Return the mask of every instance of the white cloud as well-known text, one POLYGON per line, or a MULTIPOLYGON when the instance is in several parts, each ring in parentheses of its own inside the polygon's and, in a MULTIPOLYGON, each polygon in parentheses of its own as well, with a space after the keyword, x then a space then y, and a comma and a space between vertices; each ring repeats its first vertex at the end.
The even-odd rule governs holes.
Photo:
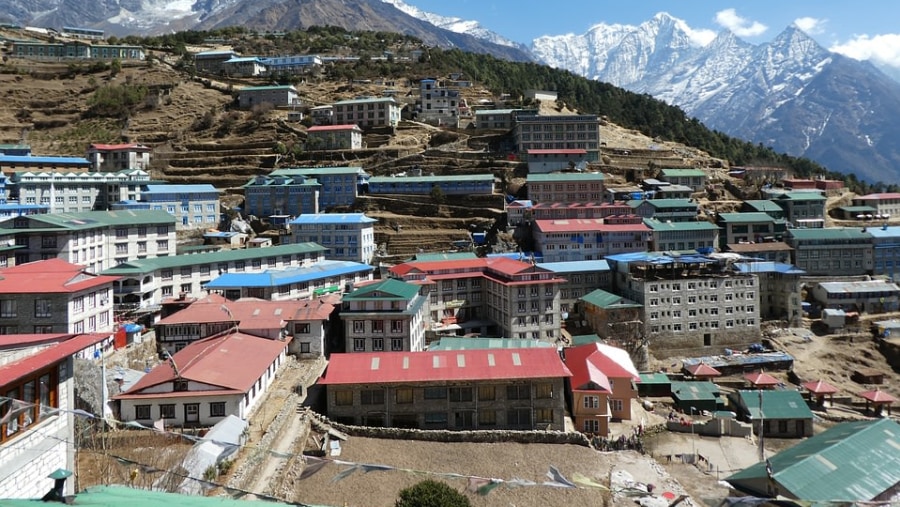
POLYGON ((705 46, 713 40, 717 35, 715 30, 686 28, 686 32, 692 43, 700 47, 705 46))
POLYGON ((882 34, 873 36, 865 35, 858 35, 846 42, 833 44, 829 49, 834 52, 859 60, 870 60, 874 63, 900 68, 900 34, 882 34))
POLYGON ((824 32, 824 27, 827 21, 826 19, 822 19, 810 17, 801 17, 794 20, 794 24, 801 30, 810 35, 820 34, 824 32))
POLYGON ((740 37, 751 37, 758 36, 764 33, 769 27, 757 21, 753 21, 742 17, 738 14, 734 8, 729 8, 716 13, 715 19, 716 23, 730 30, 736 35, 740 37))

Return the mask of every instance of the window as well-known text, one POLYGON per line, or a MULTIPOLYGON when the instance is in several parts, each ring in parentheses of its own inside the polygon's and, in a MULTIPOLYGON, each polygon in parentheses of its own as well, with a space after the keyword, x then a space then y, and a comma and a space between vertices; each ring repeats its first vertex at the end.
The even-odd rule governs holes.
POLYGON ((496 398, 496 391, 495 386, 485 386, 483 385, 478 387, 478 401, 494 401, 496 398))
POLYGON ((552 383, 544 383, 535 385, 536 389, 535 397, 538 399, 549 399, 553 397, 553 387, 552 383))
POLYGON ((599 421, 595 419, 588 419, 584 420, 583 427, 583 431, 586 433, 599 433, 600 430, 599 421))
POLYGON ((469 387, 464 388, 449 388, 449 397, 451 402, 469 402, 473 401, 473 389, 469 387))
POLYGON ((427 425, 446 425, 448 420, 447 412, 426 412, 424 416, 426 426, 427 425))
POLYGON ((351 406, 353 403, 353 392, 350 390, 340 390, 335 392, 335 405, 340 406, 351 406))
POLYGON ((507 425, 511 427, 532 427, 531 418, 531 409, 522 409, 511 409, 507 411, 507 425))
POLYGON ((383 351, 384 349, 384 339, 382 338, 373 338, 372 341, 372 350, 375 351, 383 351))
POLYGON ((173 270, 171 269, 165 269, 161 271, 161 276, 162 280, 171 280, 173 276, 173 270))
POLYGON ((361 333, 365 332, 365 321, 358 320, 354 320, 356 321, 353 321, 353 332, 356 333, 361 333))
POLYGON ((353 341, 353 350, 356 351, 365 351, 365 339, 363 338, 355 338, 353 341))
POLYGON ((622 411, 623 409, 623 400, 619 399, 611 399, 610 402, 611 410, 616 411, 622 411))
MULTIPOLYGON (((158 240, 157 243, 157 249, 160 250, 168 250, 168 241, 166 240, 158 240)), ((208 266, 207 268, 207 274, 208 272, 208 266)))
POLYGON ((148 405, 135 405, 135 418, 138 420, 151 420, 151 405, 147 404, 148 405))
POLYGON ((401 351, 404 349, 403 346, 403 342, 404 342, 402 338, 392 338, 391 341, 391 350, 394 351, 401 351))
POLYGON ((372 389, 370 390, 365 390, 361 391, 361 405, 383 405, 385 402, 385 391, 382 389, 372 389))
MULTIPOLYGON (((52 317, 52 308, 50 300, 40 299, 35 301, 35 318, 45 318, 52 317)), ((75 302, 75 311, 78 312, 83 311, 83 298, 78 298, 75 302), (79 300, 81 304, 79 309, 79 300)))
POLYGON ((409 388, 398 388, 395 392, 395 400, 397 404, 409 404, 413 403, 414 399, 414 394, 413 389, 409 388))
POLYGON ((209 412, 210 417, 223 417, 226 415, 225 410, 225 402, 210 402, 209 407, 210 411, 209 412))
POLYGON ((3 300, 0 300, 0 318, 17 317, 17 301, 13 299, 7 299, 3 300))
POLYGON ((300 342, 300 352, 304 354, 307 354, 311 352, 310 342, 300 342))
POLYGON ((403 321, 401 320, 391 320, 391 333, 402 333, 403 331, 403 321))
POLYGON ((447 398, 447 388, 443 387, 431 387, 424 389, 424 399, 428 400, 445 399, 447 398))
POLYGON ((496 426, 497 422, 497 414, 496 410, 481 410, 478 414, 478 426, 496 426))
POLYGON ((373 320, 372 323, 372 332, 375 333, 380 333, 378 334, 384 333, 384 321, 380 320, 373 320))
POLYGON ((594 409, 599 408, 599 396, 583 396, 583 404, 584 408, 594 409))
POLYGON ((541 424, 551 424, 554 422, 554 418, 553 409, 543 408, 541 409, 535 409, 535 419, 536 423, 541 424))
POLYGON ((160 410, 160 418, 165 419, 175 419, 175 404, 162 404, 159 406, 160 410))
POLYGON ((531 392, 530 385, 524 385, 519 384, 507 386, 507 399, 512 400, 529 400, 531 397, 531 392))
POLYGON ((310 323, 302 323, 298 322, 294 324, 294 334, 310 334, 310 323))

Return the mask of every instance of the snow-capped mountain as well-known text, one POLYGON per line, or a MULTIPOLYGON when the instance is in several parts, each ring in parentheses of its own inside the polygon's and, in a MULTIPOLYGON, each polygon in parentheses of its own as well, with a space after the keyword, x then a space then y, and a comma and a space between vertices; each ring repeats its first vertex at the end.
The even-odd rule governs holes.
POLYGON ((466 20, 456 17, 448 17, 424 11, 414 6, 407 4, 401 0, 381 0, 384 2, 415 18, 420 19, 440 28, 461 34, 466 34, 496 44, 516 48, 527 52, 527 46, 521 43, 515 42, 483 27, 478 21, 466 20))
POLYGON ((598 24, 582 35, 546 36, 533 40, 532 53, 543 63, 634 91, 651 95, 681 108, 710 127, 735 137, 765 144, 783 152, 816 160, 832 170, 855 173, 862 179, 893 182, 900 179, 900 147, 894 140, 900 132, 900 84, 872 66, 828 51, 795 26, 790 26, 769 43, 756 46, 741 40, 728 31, 720 32, 711 42, 706 42, 683 21, 662 12, 640 26, 598 24))

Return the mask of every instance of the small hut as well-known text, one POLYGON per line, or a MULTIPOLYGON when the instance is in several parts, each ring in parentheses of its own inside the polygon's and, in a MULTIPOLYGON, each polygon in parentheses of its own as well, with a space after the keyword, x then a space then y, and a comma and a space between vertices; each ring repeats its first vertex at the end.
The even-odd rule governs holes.
POLYGON ((820 409, 824 409, 824 402, 826 395, 829 399, 829 403, 833 406, 833 400, 834 394, 838 392, 838 389, 834 386, 822 380, 818 380, 814 381, 809 381, 802 384, 802 387, 806 389, 809 393, 811 398, 815 400, 815 406, 820 409))
POLYGON ((722 375, 720 371, 702 361, 699 363, 683 367, 683 372, 698 381, 709 380, 722 375))
POLYGON ((891 407, 893 403, 897 401, 894 397, 885 392, 878 389, 863 392, 859 394, 865 400, 867 413, 871 410, 877 417, 881 415, 885 406, 887 407, 887 412, 890 417, 891 413, 891 407))
POLYGON ((752 389, 763 389, 768 390, 773 389, 781 383, 777 378, 761 370, 749 373, 744 375, 744 378, 749 382, 752 389))

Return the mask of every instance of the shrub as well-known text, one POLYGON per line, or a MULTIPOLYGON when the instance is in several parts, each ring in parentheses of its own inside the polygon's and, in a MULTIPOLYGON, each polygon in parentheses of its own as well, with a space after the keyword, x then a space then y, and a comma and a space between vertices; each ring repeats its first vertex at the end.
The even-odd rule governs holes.
POLYGON ((395 504, 395 507, 472 507, 468 498, 444 483, 432 480, 425 480, 405 489, 401 490, 399 497, 395 504))

